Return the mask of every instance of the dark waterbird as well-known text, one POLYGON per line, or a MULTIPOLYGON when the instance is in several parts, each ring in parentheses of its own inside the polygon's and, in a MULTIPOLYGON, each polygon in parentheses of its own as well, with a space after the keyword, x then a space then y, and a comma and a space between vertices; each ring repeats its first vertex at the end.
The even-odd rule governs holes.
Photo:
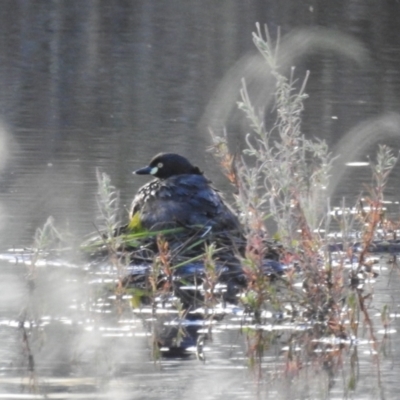
POLYGON ((141 187, 134 199, 131 208, 130 219, 139 217, 141 227, 150 230, 156 230, 174 227, 190 227, 199 226, 210 227, 214 231, 239 230, 239 222, 231 208, 226 204, 217 190, 213 188, 210 181, 206 178, 198 167, 192 165, 185 157, 171 153, 160 153, 151 160, 149 165, 134 172, 139 175, 153 175, 156 179, 141 187))
MULTIPOLYGON (((246 237, 235 214, 199 168, 193 165, 185 158, 176 154, 167 153, 155 156, 147 166, 134 172, 139 175, 153 175, 155 179, 142 187, 135 196, 132 204, 129 224, 116 229, 114 235, 119 236, 121 245, 116 252, 124 255, 121 259, 130 261, 120 285, 132 294, 132 303, 139 307, 154 307, 154 303, 167 310, 175 307, 168 304, 178 299, 185 315, 178 318, 174 310, 153 322, 156 326, 155 333, 158 346, 169 355, 185 354, 188 348, 195 347, 201 353, 199 344, 203 337, 198 330, 204 326, 203 320, 209 316, 203 310, 208 300, 210 279, 214 280, 218 287, 213 289, 214 301, 224 304, 237 304, 240 294, 252 281, 253 277, 248 275, 243 269, 239 258, 245 256, 248 247, 246 237), (204 260, 206 248, 215 243, 214 271, 210 271, 210 265, 206 268, 204 260), (154 259, 161 260, 161 253, 166 263, 157 268, 154 259)), ((284 273, 284 265, 279 262, 279 246, 265 240, 261 270, 263 274, 273 280, 284 273)), ((98 253, 92 250, 93 246, 89 243, 92 260, 100 259, 100 266, 104 258, 109 259, 109 248, 102 243, 108 238, 103 236, 98 253)))

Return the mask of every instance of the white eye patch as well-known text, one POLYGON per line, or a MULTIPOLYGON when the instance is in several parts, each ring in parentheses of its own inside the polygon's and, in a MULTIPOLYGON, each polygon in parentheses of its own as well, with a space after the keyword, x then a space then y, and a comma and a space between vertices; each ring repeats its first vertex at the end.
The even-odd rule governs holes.
POLYGON ((155 175, 158 171, 158 167, 154 167, 150 170, 150 174, 152 175, 155 175))

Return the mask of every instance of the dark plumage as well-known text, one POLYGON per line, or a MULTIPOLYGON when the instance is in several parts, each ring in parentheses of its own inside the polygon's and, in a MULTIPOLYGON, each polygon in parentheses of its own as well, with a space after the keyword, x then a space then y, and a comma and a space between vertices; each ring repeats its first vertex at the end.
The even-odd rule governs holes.
POLYGON ((192 165, 187 159, 177 154, 167 153, 161 153, 154 157, 148 166, 135 171, 136 174, 149 174, 158 178, 140 188, 132 203, 130 214, 131 218, 139 212, 141 224, 144 228, 156 230, 170 227, 199 225, 212 227, 214 231, 230 230, 239 228, 239 222, 231 209, 226 205, 217 191, 212 187, 210 182, 197 167, 192 165))

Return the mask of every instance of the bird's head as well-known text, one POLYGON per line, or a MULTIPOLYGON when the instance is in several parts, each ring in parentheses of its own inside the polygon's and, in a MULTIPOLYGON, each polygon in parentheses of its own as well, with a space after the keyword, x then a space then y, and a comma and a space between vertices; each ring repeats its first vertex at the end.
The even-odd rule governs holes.
POLYGON ((153 158, 150 162, 148 166, 134 171, 135 174, 144 175, 152 175, 160 179, 166 179, 172 176, 184 174, 194 174, 201 175, 202 173, 198 167, 194 166, 184 157, 177 154, 171 153, 160 153, 153 158))

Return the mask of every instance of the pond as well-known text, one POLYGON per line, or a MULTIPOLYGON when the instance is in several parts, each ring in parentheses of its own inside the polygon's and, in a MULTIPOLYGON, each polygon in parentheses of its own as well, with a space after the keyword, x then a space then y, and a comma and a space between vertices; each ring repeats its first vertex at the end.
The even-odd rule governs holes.
MULTIPOLYGON (((25 314, 35 310, 46 328, 33 340, 37 375, 38 393, 48 393, 49 398, 167 398, 187 396, 203 398, 255 398, 255 389, 265 396, 287 398, 327 397, 325 377, 300 375, 291 388, 276 379, 275 386, 254 388, 254 377, 246 367, 244 335, 240 333, 240 318, 233 312, 214 327, 213 340, 206 343, 206 363, 194 356, 153 361, 142 318, 128 309, 118 321, 105 305, 87 303, 111 276, 96 274, 81 260, 58 260, 39 268, 33 305, 26 281, 27 266, 21 260, 35 233, 51 214, 58 229, 77 242, 98 225, 96 168, 108 173, 121 196, 121 219, 127 218, 130 200, 146 179, 131 172, 147 164, 151 157, 161 151, 171 151, 186 155, 228 196, 233 191, 208 149, 211 143, 209 128, 218 133, 226 127, 232 151, 244 147, 244 135, 249 129, 244 116, 236 107, 242 77, 246 79, 251 99, 261 111, 265 108, 266 125, 271 124, 272 83, 267 81, 251 37, 256 22, 267 23, 273 39, 281 28, 282 67, 289 73, 293 64, 299 84, 310 70, 306 91, 310 97, 306 100, 301 129, 307 138, 324 138, 338 158, 332 171, 330 194, 332 206, 339 206, 345 196, 347 205, 353 205, 366 184, 371 184, 371 172, 366 163, 375 158, 377 145, 384 143, 399 151, 400 51, 397 34, 400 16, 400 3, 388 2, 383 5, 361 1, 343 1, 333 5, 292 1, 247 1, 195 2, 176 0, 167 2, 77 1, 4 0, 0 14, 1 87, 0 100, 0 225, 2 255, 0 317, 1 353, 0 398, 34 398, 29 382, 28 351, 22 335, 25 327, 18 326, 25 314), (365 166, 345 165, 357 161, 365 166)), ((379 367, 368 353, 372 348, 366 343, 359 344, 358 355, 363 355, 354 399, 384 397, 377 390, 377 367, 381 370, 382 391, 388 399, 398 393, 398 336, 393 334, 382 352, 379 367)), ((372 289, 374 326, 382 326, 380 314, 387 305, 391 315, 390 329, 397 329, 398 271, 384 261, 372 289)), ((398 218, 398 164, 389 180, 385 194, 394 218, 398 218)), ((268 354, 268 372, 272 377, 280 368, 278 356, 286 335, 268 354)), ((328 394, 333 398, 344 398, 344 385, 336 383, 328 394)), ((347 358, 340 379, 347 380, 349 367, 347 358)), ((100 295, 95 302, 106 302, 100 295)))

